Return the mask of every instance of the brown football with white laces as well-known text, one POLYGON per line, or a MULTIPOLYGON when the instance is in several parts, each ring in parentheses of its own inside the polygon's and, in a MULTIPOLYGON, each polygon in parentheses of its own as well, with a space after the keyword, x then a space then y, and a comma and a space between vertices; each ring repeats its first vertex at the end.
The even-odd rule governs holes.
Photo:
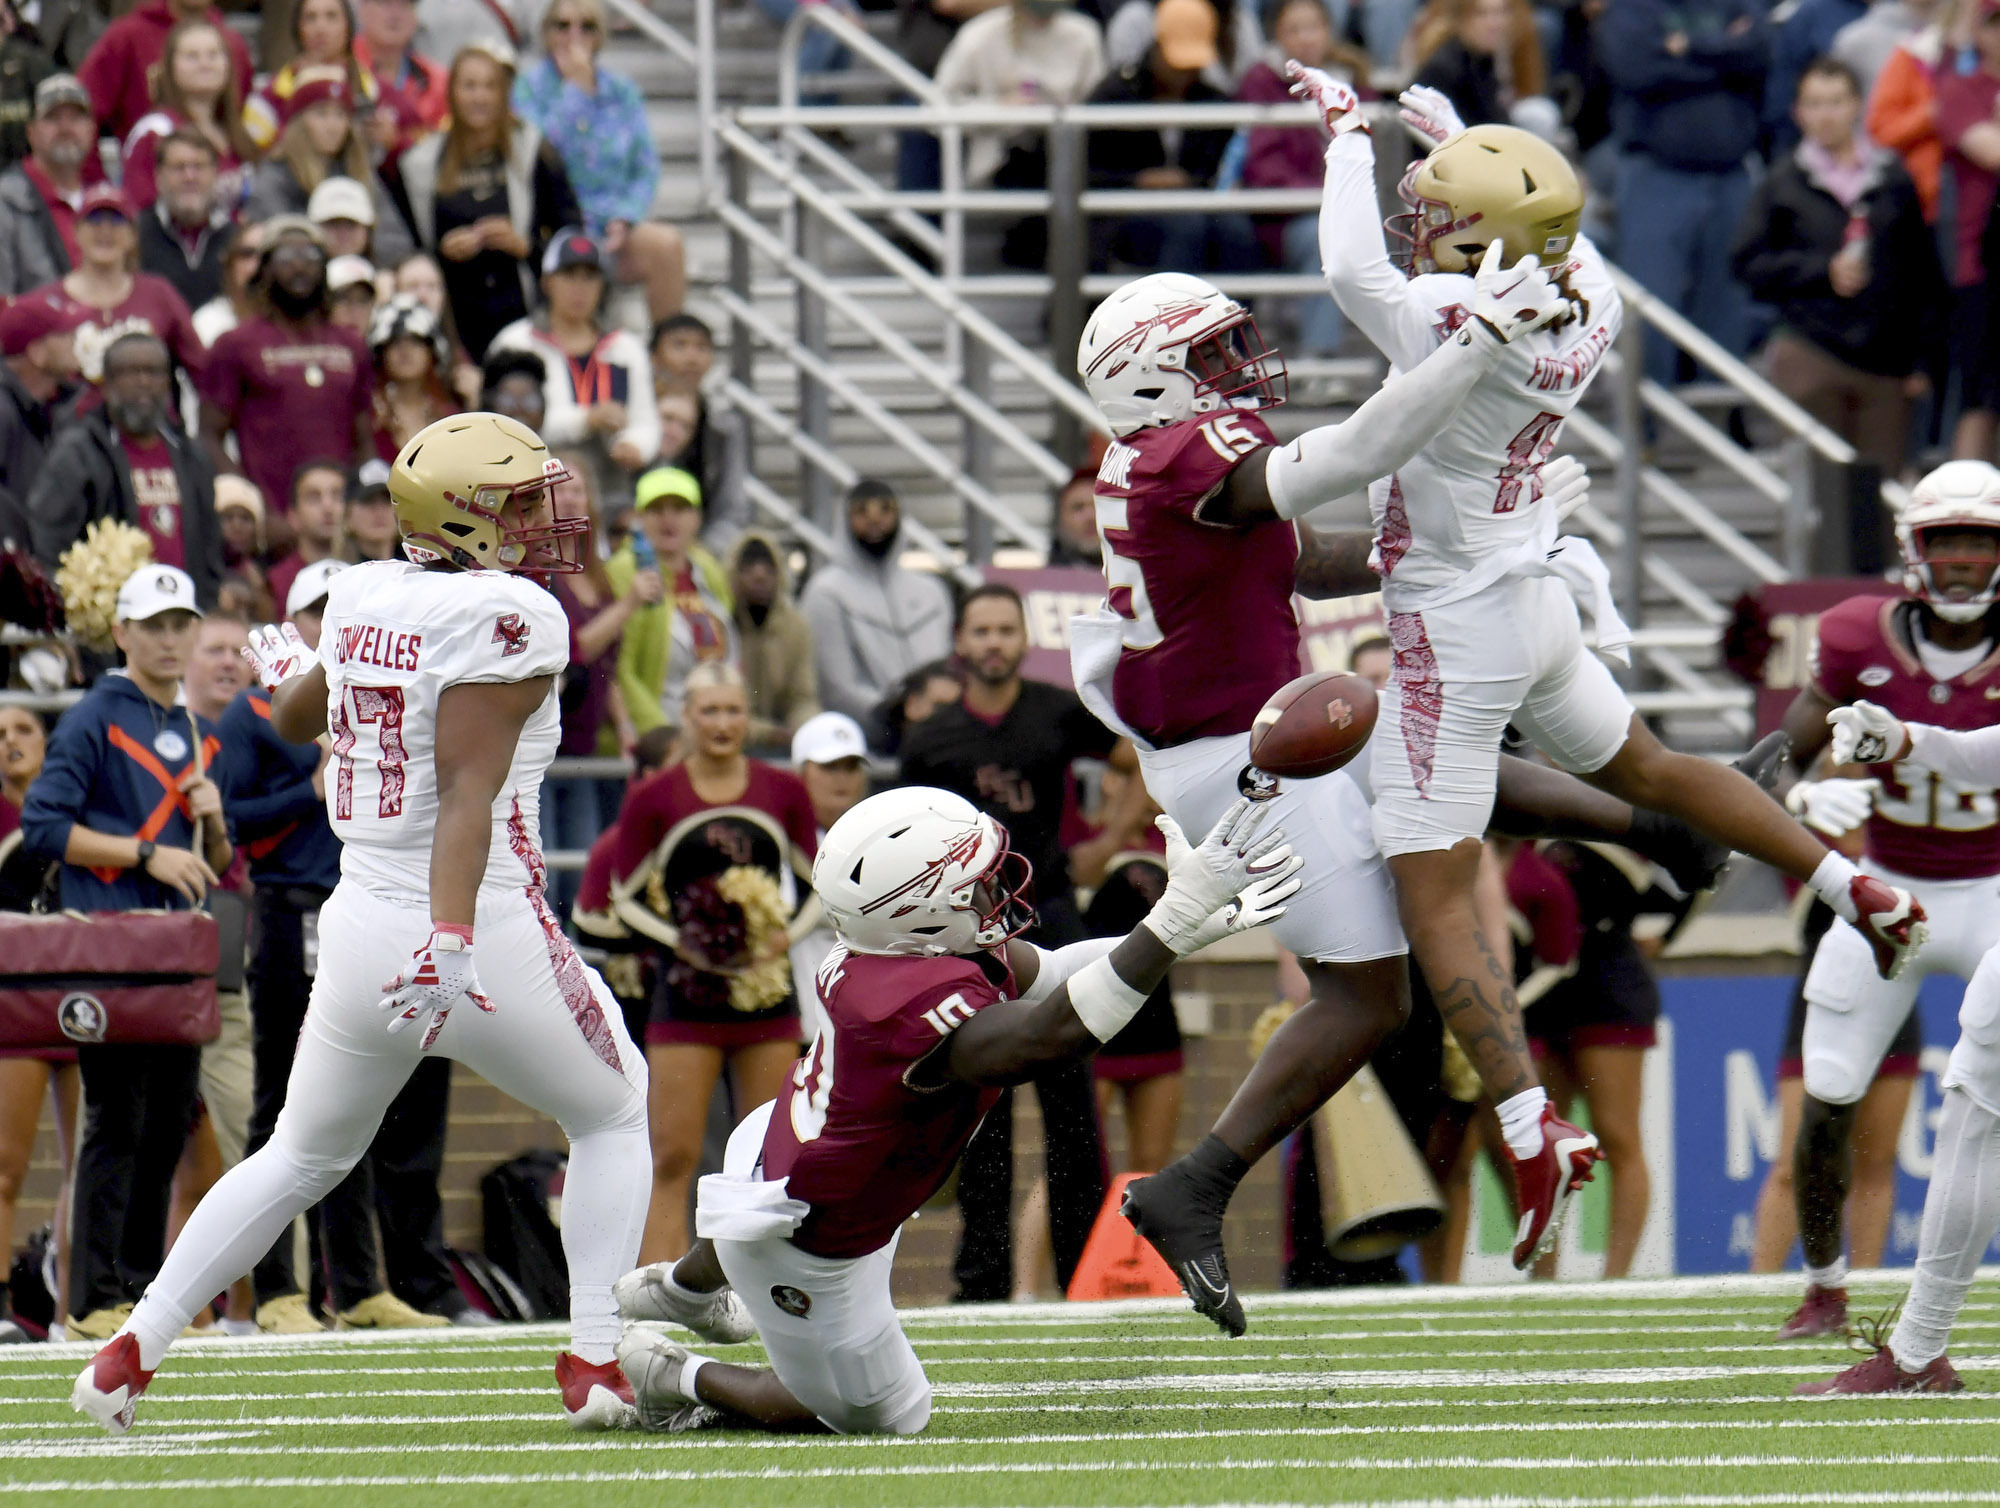
POLYGON ((1364 748, 1376 722, 1378 703, 1375 688, 1367 679, 1351 673, 1321 672, 1300 676, 1274 692, 1257 715, 1250 730, 1249 757, 1255 768, 1282 778, 1311 778, 1327 774, 1347 764, 1364 748))

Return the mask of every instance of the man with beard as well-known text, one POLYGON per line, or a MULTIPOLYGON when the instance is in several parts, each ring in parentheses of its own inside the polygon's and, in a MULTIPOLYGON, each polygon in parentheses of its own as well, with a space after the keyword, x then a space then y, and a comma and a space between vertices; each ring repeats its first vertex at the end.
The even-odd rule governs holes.
POLYGON ((202 377, 202 442, 217 471, 242 471, 274 506, 283 507, 292 496, 292 481, 306 461, 328 458, 352 465, 372 452, 372 365, 361 337, 332 323, 325 248, 318 229, 302 216, 280 216, 268 221, 252 290, 258 313, 217 339, 202 377), (241 458, 240 467, 228 459, 223 441, 233 431, 241 458))
POLYGON ((103 406, 65 426, 27 490, 33 553, 53 572, 61 554, 83 536, 90 521, 113 517, 143 530, 152 544, 153 561, 187 571, 203 609, 213 608, 224 570, 220 526, 214 510, 214 471, 195 445, 167 422, 172 391, 167 348, 155 334, 134 332, 115 340, 104 356, 103 406))
POLYGON ((0 295, 12 297, 63 277, 77 262, 75 225, 80 212, 86 166, 96 135, 87 92, 72 74, 56 74, 44 80, 34 92, 35 114, 27 129, 29 156, 0 174, 0 295))
POLYGON ((152 208, 141 215, 137 226, 141 270, 171 282, 191 310, 200 308, 222 293, 228 231, 233 218, 230 209, 218 202, 218 158, 214 145, 194 129, 184 128, 170 132, 157 147, 155 173, 158 196, 152 208))
MULTIPOLYGON (((1028 644, 1023 601, 1011 586, 992 582, 971 590, 958 614, 952 650, 967 672, 963 696, 908 732, 903 745, 901 773, 904 784, 938 787, 959 795, 1006 827, 1013 848, 1033 864, 1037 926, 1027 935, 1043 947, 1059 947, 1083 939, 1059 832, 1075 759, 1108 757, 1116 738, 1069 690, 1020 675, 1028 644)), ((1060 1283, 1066 1288, 1103 1198, 1105 1172, 1089 1067, 1079 1061, 1052 1065, 1033 1080, 1046 1129, 1051 1241, 1060 1283)), ((967 1147, 959 1184, 964 1231, 954 1269, 961 1301, 1001 1301, 1011 1295, 1011 1116, 1004 1098, 967 1147)))

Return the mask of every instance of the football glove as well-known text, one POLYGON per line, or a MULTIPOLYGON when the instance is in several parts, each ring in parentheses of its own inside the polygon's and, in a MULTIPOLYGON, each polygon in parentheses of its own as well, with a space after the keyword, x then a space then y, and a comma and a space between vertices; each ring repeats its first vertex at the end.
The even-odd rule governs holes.
POLYGON ((1291 80, 1289 91, 1293 97, 1306 101, 1316 108, 1329 131, 1336 136, 1358 129, 1366 133, 1368 129, 1358 96, 1351 87, 1321 70, 1305 66, 1294 60, 1286 63, 1285 74, 1291 80))
POLYGON ((1155 822, 1165 839, 1168 879, 1166 890, 1145 920, 1145 924, 1163 944, 1181 956, 1190 951, 1189 942, 1213 915, 1232 904, 1253 879, 1264 880, 1281 871, 1289 873, 1297 868, 1281 827, 1263 831, 1270 809, 1241 798, 1227 810, 1198 846, 1190 846, 1175 820, 1162 814, 1155 822))
POLYGON ((1867 765, 1888 762, 1901 757, 1908 736, 1902 722, 1880 706, 1864 700, 1850 706, 1835 708, 1827 714, 1827 721, 1832 729, 1830 758, 1836 766, 1856 763, 1867 765))
POLYGON ((1291 854, 1281 866, 1262 878, 1253 878, 1251 883, 1184 938, 1182 956, 1190 956, 1225 937, 1271 924, 1284 915, 1287 909, 1285 903, 1303 886, 1300 872, 1304 863, 1302 856, 1291 854))
POLYGON ((1555 509, 1558 522, 1562 522, 1588 501, 1590 484, 1588 474, 1582 462, 1573 456, 1558 456, 1544 463, 1540 470, 1541 500, 1555 509))
POLYGON ((1429 86, 1413 85, 1402 92, 1398 98, 1400 119, 1422 149, 1427 152, 1446 143, 1465 130, 1464 124, 1451 100, 1439 90, 1429 86))
POLYGON ((428 1022, 420 1050, 428 1050, 442 1030, 453 1007, 463 998, 490 1015, 495 1008, 480 986, 473 959, 469 932, 434 930, 425 944, 416 951, 408 968, 383 987, 386 993, 379 1008, 393 1013, 387 1027, 392 1036, 420 1020, 428 1022))
POLYGON ((1806 826, 1826 836, 1837 838, 1861 826, 1872 812, 1873 800, 1880 790, 1880 780, 1873 779, 1835 779, 1803 780, 1794 785, 1786 797, 1785 806, 1806 826))
POLYGON ((277 625, 265 624, 249 629, 247 647, 240 652, 252 666, 261 685, 268 691, 274 691, 286 681, 307 671, 315 661, 315 652, 305 644, 296 627, 289 621, 277 625))
POLYGON ((1497 238, 1489 245, 1474 279, 1474 292, 1466 311, 1505 343, 1547 325, 1571 311, 1571 305, 1533 255, 1524 255, 1511 269, 1503 265, 1504 243, 1497 238))

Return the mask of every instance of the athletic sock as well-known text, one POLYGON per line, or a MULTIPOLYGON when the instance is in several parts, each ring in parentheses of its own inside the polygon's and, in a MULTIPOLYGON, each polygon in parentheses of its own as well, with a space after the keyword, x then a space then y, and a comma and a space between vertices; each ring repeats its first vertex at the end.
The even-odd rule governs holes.
POLYGON ((1844 1256, 1837 1256, 1832 1262, 1823 1267, 1816 1267, 1808 1263, 1804 1269, 1809 1285, 1824 1289, 1844 1288, 1848 1277, 1848 1266, 1844 1256))
POLYGON ((1496 1106, 1505 1141, 1516 1159, 1524 1160, 1539 1155, 1546 1142, 1541 1124, 1543 1111, 1548 1102, 1545 1089, 1538 1085, 1521 1092, 1496 1106))
POLYGON ((1897 1365, 1906 1371, 1918 1371, 1945 1352, 1951 1330, 2000 1218, 2000 1118, 1977 1104, 1956 1086, 1945 1089, 1938 1125, 1933 1172, 1925 1203, 1914 1279, 1889 1345, 1897 1365))
POLYGON ((571 1314, 571 1351, 581 1360, 592 1365, 602 1366, 614 1360, 622 1326, 611 1285, 580 1284, 572 1282, 569 1291, 571 1314))
POLYGON ((1841 854, 1829 850, 1808 882, 1808 887, 1844 920, 1854 924, 1858 919, 1858 910, 1851 896, 1851 883, 1859 872, 1854 864, 1841 854))
POLYGON ((1182 1173, 1192 1185, 1198 1201, 1219 1213, 1226 1208, 1237 1187, 1250 1169, 1249 1164, 1211 1132, 1204 1137, 1178 1165, 1182 1173))
POLYGON ((710 1363, 713 1359, 699 1354, 689 1353, 681 1371, 677 1389, 681 1396, 690 1403, 699 1403, 703 1401, 699 1396, 696 1387, 696 1380, 701 1369, 710 1363))

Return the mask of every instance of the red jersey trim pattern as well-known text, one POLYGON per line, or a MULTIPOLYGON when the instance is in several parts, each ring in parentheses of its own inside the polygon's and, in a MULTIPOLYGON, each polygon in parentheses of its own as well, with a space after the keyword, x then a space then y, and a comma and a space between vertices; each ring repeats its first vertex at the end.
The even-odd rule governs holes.
POLYGON ((546 867, 537 845, 529 833, 517 798, 508 819, 509 844, 531 877, 525 893, 542 928, 555 981, 576 1026, 597 1057, 615 1072, 623 1074, 621 1055, 604 1012, 590 984, 585 968, 545 898, 546 867))
POLYGON ((1402 730, 1414 784, 1420 798, 1427 798, 1434 770, 1435 750, 1443 705, 1441 670, 1419 613, 1390 614, 1387 620, 1394 660, 1394 683, 1401 695, 1402 730))

